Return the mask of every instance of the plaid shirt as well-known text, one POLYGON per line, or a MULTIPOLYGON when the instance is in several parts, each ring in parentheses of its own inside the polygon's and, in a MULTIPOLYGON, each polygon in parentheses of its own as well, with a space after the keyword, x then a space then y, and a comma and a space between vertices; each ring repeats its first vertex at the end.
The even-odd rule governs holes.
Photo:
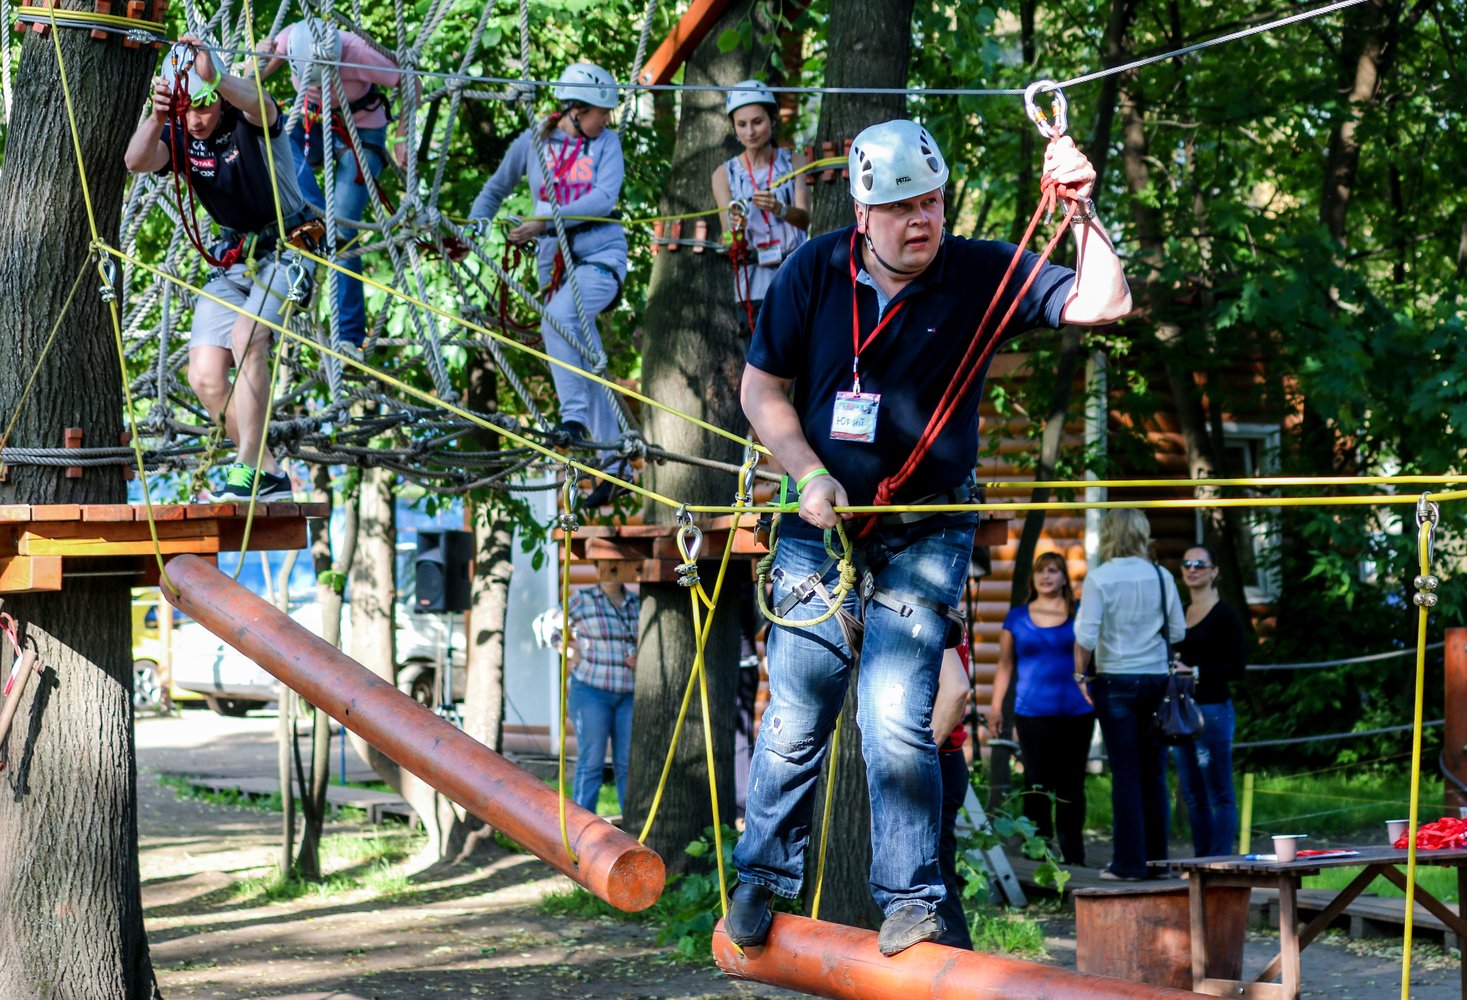
POLYGON ((636 652, 639 620, 639 600, 637 594, 625 590, 622 606, 618 608, 599 585, 579 589, 570 599, 567 616, 581 653, 573 668, 573 675, 584 683, 603 690, 620 693, 634 691, 635 672, 625 664, 626 656, 636 652))

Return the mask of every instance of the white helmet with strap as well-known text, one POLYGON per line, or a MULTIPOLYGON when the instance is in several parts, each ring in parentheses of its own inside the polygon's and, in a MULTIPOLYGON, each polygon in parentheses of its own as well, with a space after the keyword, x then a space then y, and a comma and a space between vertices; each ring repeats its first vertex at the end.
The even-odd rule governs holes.
POLYGON ((173 45, 163 57, 161 76, 169 91, 173 91, 181 74, 187 73, 186 85, 190 106, 206 106, 218 100, 218 63, 215 61, 216 79, 211 82, 205 82, 194 67, 196 55, 195 46, 179 41, 173 45))
POLYGON ((295 24, 290 30, 287 46, 287 56, 292 76, 296 79, 298 87, 320 87, 322 80, 322 64, 340 62, 342 52, 342 43, 340 30, 318 18, 308 16, 295 24))
POLYGON ((614 110, 618 105, 618 93, 615 80, 608 71, 596 64, 583 62, 570 65, 562 72, 553 92, 554 97, 562 103, 579 102, 595 107, 614 110))
POLYGON ((761 81, 754 79, 749 79, 737 83, 728 93, 725 104, 725 114, 730 115, 737 109, 751 105, 766 105, 777 109, 777 99, 771 90, 761 81))
POLYGON ((898 119, 867 127, 855 138, 848 154, 850 196, 862 205, 887 204, 942 188, 949 176, 949 170, 935 141, 924 127, 911 120, 898 119))

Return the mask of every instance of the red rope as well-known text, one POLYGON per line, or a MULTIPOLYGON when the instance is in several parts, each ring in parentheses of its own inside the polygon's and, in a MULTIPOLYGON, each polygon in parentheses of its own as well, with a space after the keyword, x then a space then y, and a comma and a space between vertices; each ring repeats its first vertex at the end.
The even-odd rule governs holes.
POLYGON ((744 269, 749 260, 748 246, 742 232, 732 234, 727 256, 733 267, 736 297, 741 298, 745 313, 750 336, 754 333, 756 322, 751 297, 752 280, 744 269))
POLYGON ((214 258, 204 244, 202 231, 196 216, 198 208, 191 177, 192 169, 187 153, 188 132, 182 110, 189 106, 190 101, 187 84, 190 67, 184 67, 175 74, 173 98, 170 103, 169 120, 170 132, 168 145, 175 197, 182 227, 189 241, 210 266, 227 269, 239 260, 244 246, 243 241, 231 248, 220 258, 214 258), (188 207, 184 205, 184 190, 188 195, 188 207), (180 154, 183 161, 180 166, 180 154))
MULTIPOLYGON (((895 493, 912 477, 975 383, 999 343, 998 333, 1006 327, 1070 224, 1075 208, 1073 202, 1067 207, 1063 220, 1039 256, 1038 261, 996 325, 991 322, 1041 218, 1054 208, 1060 196, 1069 194, 1051 180, 1042 184, 1041 199, 1011 260, 948 386, 909 456, 897 471, 880 482, 873 500, 874 505, 889 506, 895 493)), ((860 532, 863 538, 876 522, 874 515, 860 532)))

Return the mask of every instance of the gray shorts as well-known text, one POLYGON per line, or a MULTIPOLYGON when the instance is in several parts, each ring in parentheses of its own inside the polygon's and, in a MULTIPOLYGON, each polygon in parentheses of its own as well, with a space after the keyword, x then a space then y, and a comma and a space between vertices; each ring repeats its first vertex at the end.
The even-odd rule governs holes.
MULTIPOLYGON (((287 265, 270 258, 256 261, 256 272, 252 275, 247 274, 245 263, 236 263, 223 272, 215 270, 203 290, 209 294, 240 307, 248 313, 278 325, 284 309, 289 282, 287 265)), ((213 346, 227 349, 233 349, 233 328, 241 314, 202 295, 196 300, 189 347, 213 346)), ((264 326, 256 335, 256 340, 268 344, 273 341, 274 331, 264 326)), ((312 264, 303 261, 309 273, 312 264)))

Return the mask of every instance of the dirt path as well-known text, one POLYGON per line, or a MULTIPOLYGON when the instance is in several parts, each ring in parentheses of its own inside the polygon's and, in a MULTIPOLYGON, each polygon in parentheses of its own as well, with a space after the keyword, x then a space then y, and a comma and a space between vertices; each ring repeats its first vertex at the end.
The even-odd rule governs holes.
MULTIPOLYGON (((536 907, 543 894, 571 884, 529 855, 503 854, 484 866, 459 866, 411 881, 385 881, 396 893, 385 899, 365 889, 275 903, 240 902, 234 883, 270 872, 277 850, 279 815, 183 800, 157 781, 159 771, 274 773, 274 718, 227 720, 191 711, 181 719, 144 719, 138 724, 141 868, 148 934, 163 995, 170 1000, 239 1000, 244 997, 307 1000, 412 1000, 427 997, 563 999, 796 997, 794 993, 726 979, 714 968, 673 961, 646 925, 545 917, 536 907)), ((1362 1000, 1400 996, 1400 943, 1325 940, 1303 953, 1305 997, 1362 1000)), ((1459 998, 1457 962, 1417 962, 1410 994, 1417 1000, 1459 998)), ((1050 963, 1074 968, 1074 920, 1062 915, 1045 921, 1050 963)), ((1250 934, 1249 959, 1254 968, 1277 947, 1277 935, 1250 934)))

